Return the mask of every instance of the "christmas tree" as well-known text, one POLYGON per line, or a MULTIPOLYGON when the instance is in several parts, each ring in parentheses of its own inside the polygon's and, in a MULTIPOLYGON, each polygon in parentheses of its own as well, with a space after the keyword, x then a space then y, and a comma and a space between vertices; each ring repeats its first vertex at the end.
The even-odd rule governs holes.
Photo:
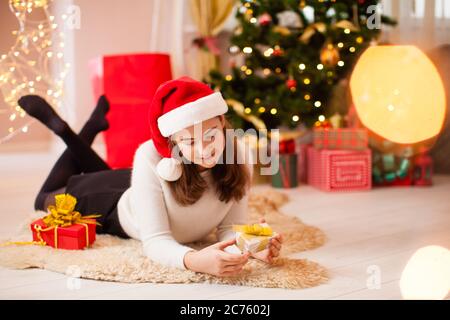
POLYGON ((230 107, 229 117, 235 127, 247 128, 253 126, 251 119, 262 120, 268 129, 282 126, 295 127, 301 124, 310 127, 330 116, 328 108, 331 92, 339 81, 346 77, 363 50, 376 42, 379 36, 381 24, 395 25, 395 20, 380 14, 377 0, 281 0, 277 1, 263 0, 242 0, 236 14, 238 24, 230 40, 231 72, 225 75, 218 70, 211 70, 210 75, 210 84, 220 89, 226 99, 235 100, 241 103, 241 111, 230 107), (236 63, 240 56, 242 63, 236 63))

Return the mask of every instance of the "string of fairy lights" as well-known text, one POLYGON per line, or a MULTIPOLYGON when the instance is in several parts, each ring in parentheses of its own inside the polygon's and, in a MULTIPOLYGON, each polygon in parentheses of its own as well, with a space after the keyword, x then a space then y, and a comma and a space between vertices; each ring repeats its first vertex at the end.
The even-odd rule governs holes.
MULTIPOLYGON (((2 96, 3 103, 0 102, 0 113, 7 115, 10 123, 4 132, 5 128, 1 128, 0 144, 9 140, 20 133, 27 133, 30 126, 37 121, 32 118, 24 123, 20 119, 25 118, 26 113, 17 103, 21 96, 29 94, 36 94, 41 96, 54 106, 57 113, 62 106, 64 80, 67 75, 70 64, 64 61, 64 33, 60 31, 59 24, 55 16, 50 13, 49 6, 53 0, 10 0, 9 4, 11 12, 15 15, 19 23, 19 29, 11 32, 16 38, 14 43, 8 52, 0 55, 0 92, 2 96), (37 13, 40 19, 33 21, 32 13, 37 13)), ((64 20, 68 17, 63 14, 60 19, 64 20)))
MULTIPOLYGON (((322 108, 324 105, 322 100, 314 98, 307 88, 312 85, 312 78, 308 75, 308 71, 314 69, 325 72, 327 77, 331 79, 335 73, 334 68, 343 68, 346 63, 341 57, 343 50, 347 50, 351 54, 356 53, 359 45, 363 44, 365 40, 362 36, 357 36, 354 43, 345 43, 341 41, 334 43, 329 39, 324 45, 319 54, 320 63, 316 63, 311 65, 306 62, 299 61, 297 70, 298 74, 295 78, 291 75, 286 81, 286 86, 293 92, 297 91, 298 87, 297 79, 304 89, 303 99, 310 102, 316 108, 322 108)), ((245 61, 251 55, 258 49, 262 56, 268 59, 283 55, 284 50, 280 45, 276 45, 261 47, 260 45, 240 47, 236 45, 229 46, 229 52, 233 55, 244 55, 244 64, 238 68, 244 75, 249 76, 258 72, 264 76, 268 76, 272 74, 277 74, 283 77, 284 76, 282 68, 278 67, 269 68, 265 67, 261 70, 253 70, 245 61)), ((248 1, 238 9, 251 24, 267 25, 271 23, 271 16, 267 13, 263 13, 257 17, 253 16, 252 1, 248 1)), ((248 115, 253 114, 261 114, 269 111, 271 115, 276 116, 279 110, 277 106, 262 106, 260 98, 255 98, 253 107, 248 106, 244 108, 244 113, 248 115)), ((359 32, 359 23, 355 21, 341 20, 334 24, 333 28, 340 28, 345 35, 349 35, 353 32, 359 32)), ((310 24, 298 39, 306 43, 315 32, 323 32, 325 27, 324 23, 319 22, 310 24)), ((290 29, 280 25, 272 27, 282 34, 290 34, 290 29)), ((313 8, 308 8, 303 1, 299 3, 302 9, 306 14, 309 10, 313 16, 313 8)), ((290 118, 292 122, 297 123, 302 120, 299 114, 292 114, 290 118)), ((316 125, 320 125, 326 118, 324 114, 319 114, 317 120, 316 125)), ((227 81, 233 81, 233 75, 228 74, 223 78, 227 81)), ((373 40, 370 45, 375 45, 377 41, 373 40)))

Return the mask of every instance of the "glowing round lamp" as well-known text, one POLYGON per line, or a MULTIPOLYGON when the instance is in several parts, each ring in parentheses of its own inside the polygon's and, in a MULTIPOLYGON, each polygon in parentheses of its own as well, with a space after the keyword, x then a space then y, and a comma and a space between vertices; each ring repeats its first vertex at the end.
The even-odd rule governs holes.
POLYGON ((355 67, 350 80, 350 88, 356 111, 363 124, 374 133, 392 142, 407 144, 421 142, 436 136, 441 130, 445 117, 446 104, 444 87, 441 79, 434 65, 423 52, 413 46, 386 46, 370 46, 361 56, 355 67))
POLYGON ((450 251, 444 247, 436 246, 427 246, 416 251, 408 262, 401 275, 400 284, 401 293, 404 299, 411 299, 432 300, 443 299, 449 294, 450 286, 450 251))

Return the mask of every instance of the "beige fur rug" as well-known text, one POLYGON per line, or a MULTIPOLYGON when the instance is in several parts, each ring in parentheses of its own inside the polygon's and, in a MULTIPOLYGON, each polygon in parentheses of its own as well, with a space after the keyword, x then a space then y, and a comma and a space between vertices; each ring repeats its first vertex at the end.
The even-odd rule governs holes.
MULTIPOLYGON (((326 269, 315 262, 304 259, 292 259, 285 256, 289 254, 315 248, 322 245, 325 241, 325 235, 320 229, 303 224, 298 218, 282 214, 277 209, 287 201, 287 196, 276 191, 270 191, 263 194, 252 194, 249 201, 250 219, 249 223, 257 223, 260 217, 264 217, 274 230, 284 235, 284 242, 280 257, 271 265, 259 261, 251 258, 239 276, 231 277, 217 277, 206 274, 166 267, 154 262, 143 256, 140 241, 132 239, 123 239, 109 235, 97 235, 97 240, 90 249, 76 251, 55 249, 47 246, 29 245, 15 245, 0 247, 0 265, 9 268, 19 269, 32 268, 40 268, 61 273, 67 273, 75 267, 81 278, 133 283, 140 282, 163 283, 197 283, 201 282, 275 288, 288 288, 295 289, 316 286, 327 281, 328 277, 326 269)), ((43 216, 45 212, 37 211, 21 227, 18 234, 11 239, 5 239, 0 242, 30 240, 31 232, 28 225, 34 218, 43 216)), ((217 241, 213 232, 204 240, 190 245, 197 249, 217 241)))

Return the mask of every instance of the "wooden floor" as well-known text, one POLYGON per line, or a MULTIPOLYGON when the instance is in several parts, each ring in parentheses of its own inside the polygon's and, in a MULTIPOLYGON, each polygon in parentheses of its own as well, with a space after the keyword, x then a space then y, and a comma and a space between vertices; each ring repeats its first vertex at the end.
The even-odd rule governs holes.
MULTIPOLYGON (((392 188, 376 189, 370 192, 333 194, 323 193, 304 185, 285 192, 290 195, 291 201, 281 209, 286 213, 296 215, 307 223, 318 226, 325 231, 329 240, 323 247, 307 252, 299 253, 292 256, 317 261, 329 269, 332 277, 329 283, 315 288, 299 290, 272 289, 204 284, 185 285, 125 284, 69 278, 65 275, 37 269, 23 270, 0 269, 0 299, 35 299, 39 298, 80 299, 267 299, 401 299, 398 282, 403 268, 411 255, 420 247, 428 245, 439 245, 450 248, 450 176, 436 176, 433 188, 392 188), (380 285, 376 286, 378 278, 380 285)), ((32 209, 34 196, 57 156, 46 154, 19 154, 15 155, 0 155, 0 219, 0 233, 1 237, 11 234, 16 226, 32 209)), ((269 188, 269 186, 258 186, 257 189, 269 188)))

